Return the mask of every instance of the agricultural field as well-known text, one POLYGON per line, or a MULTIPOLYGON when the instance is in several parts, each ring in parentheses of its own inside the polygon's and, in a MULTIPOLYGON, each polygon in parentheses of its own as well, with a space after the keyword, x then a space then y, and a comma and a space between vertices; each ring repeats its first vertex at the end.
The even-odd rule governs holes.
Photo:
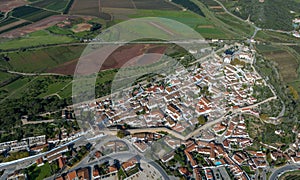
POLYGON ((15 76, 17 75, 15 75, 8 73, 0 71, 0 87, 1 87, 5 84, 7 83, 5 82, 9 83, 9 81, 17 77, 15 76))
POLYGON ((135 5, 131 0, 113 0, 115 1, 107 0, 100 0, 100 8, 120 8, 133 9, 135 8, 134 4, 135 5))
POLYGON ((146 0, 132 0, 135 8, 138 9, 147 9, 164 10, 180 10, 183 8, 180 8, 177 6, 164 0, 150 0, 152 1, 146 0))
POLYGON ((37 1, 29 5, 33 6, 46 9, 54 11, 63 12, 66 7, 67 7, 68 3, 70 3, 70 0, 50 0, 52 1, 46 0, 39 0, 41 1, 37 1))
MULTIPOLYGON (((158 59, 150 59, 144 60, 143 58, 137 59, 133 58, 142 55, 142 53, 158 53, 162 54, 165 51, 166 47, 161 45, 138 44, 136 45, 130 44, 130 45, 123 46, 115 50, 105 61, 102 65, 101 70, 105 70, 119 68, 129 61, 130 61, 131 64, 136 63, 136 65, 143 65, 151 63, 157 60, 158 59), (134 60, 135 61, 131 61, 129 60, 134 60)), ((74 60, 66 62, 53 68, 48 70, 47 72, 54 73, 70 75, 73 75, 77 64, 78 63, 78 59, 74 59, 74 60)))
POLYGON ((10 17, 8 18, 7 18, 3 20, 0 21, 0 27, 2 27, 11 23, 18 21, 18 19, 10 17))
MULTIPOLYGON (((17 98, 28 97, 45 98, 51 96, 55 96, 61 99, 61 98, 65 99, 66 98, 71 98, 72 92, 72 82, 73 78, 70 76, 26 76, 17 78, 9 84, 2 87, 0 87, 0 96, 1 102, 4 98, 11 99, 15 99, 17 98)), ((98 96, 108 93, 106 92, 111 90, 108 88, 115 75, 117 71, 115 70, 107 70, 99 72, 96 82, 96 87, 101 87, 95 90, 98 96)), ((0 76, 2 76, 1 72, 0 76)))
POLYGON ((100 17, 108 21, 119 19, 128 19, 126 15, 134 13, 136 9, 145 9, 168 10, 179 10, 181 9, 177 6, 164 0, 155 0, 151 1, 145 0, 118 0, 114 1, 106 0, 75 0, 74 4, 73 5, 70 10, 70 14, 88 15, 100 17))
POLYGON ((20 6, 22 7, 15 8, 12 12, 12 16, 18 18, 26 20, 33 22, 35 22, 45 18, 53 15, 57 15, 58 13, 52 11, 48 11, 38 8, 30 6, 20 6))
POLYGON ((46 29, 57 24, 65 21, 68 19, 70 19, 75 18, 75 17, 67 15, 55 15, 41 20, 37 22, 31 23, 30 25, 23 27, 15 29, 17 28, 15 28, 12 30, 8 32, 0 34, 0 37, 12 39, 12 38, 16 38, 21 37, 34 32, 37 31, 46 29))
POLYGON ((44 46, 48 45, 76 42, 76 41, 74 38, 66 36, 59 36, 51 34, 43 30, 41 30, 29 34, 26 36, 10 40, 11 39, 6 39, 0 40, 1 41, 0 48, 2 50, 16 49, 29 47, 44 46))
MULTIPOLYGON (((18 79, 7 85, 0 88, 0 97, 3 98, 5 97, 9 99, 12 99, 24 97, 32 97, 45 98, 49 96, 56 96, 61 97, 57 94, 64 90, 67 86, 71 84, 72 78, 73 77, 57 76, 38 76, 32 77, 34 76, 30 77, 22 77, 18 79)), ((70 97, 69 95, 68 98, 70 97)))
POLYGON ((205 38, 226 38, 227 36, 222 29, 219 28, 206 18, 200 16, 196 14, 189 11, 170 11, 150 10, 137 10, 136 14, 129 15, 130 18, 151 17, 161 17, 171 19, 182 23, 194 29, 198 32, 205 38))
POLYGON ((13 29, 24 26, 29 24, 31 23, 25 20, 17 20, 13 18, 7 18, 9 19, 5 20, 1 23, 0 24, 0 33, 6 32, 13 29))
POLYGON ((219 4, 213 0, 199 0, 208 7, 213 9, 213 7, 215 7, 219 6, 219 4))
POLYGON ((22 6, 28 4, 28 1, 24 0, 1 0, 0 3, 0 12, 8 12, 13 9, 17 7, 22 6))
POLYGON ((29 82, 34 78, 31 77, 21 77, 23 78, 19 78, 14 81, 11 82, 11 83, 0 88, 0 103, 6 99, 4 98, 8 98, 12 97, 17 98, 15 97, 20 97, 19 95, 21 94, 22 90, 22 88, 26 87, 29 82))
POLYGON ((69 14, 74 15, 87 15, 92 16, 101 17, 101 11, 99 5, 99 0, 75 0, 71 8, 70 9, 69 14))
POLYGON ((229 25, 229 29, 231 29, 236 32, 238 32, 242 34, 244 34, 249 37, 251 37, 252 34, 253 36, 254 31, 254 27, 247 23, 243 22, 242 22, 234 17, 228 14, 216 14, 216 17, 226 24, 228 27, 229 25))
POLYGON ((279 47, 267 46, 261 45, 256 47, 258 51, 258 52, 262 54, 266 59, 271 61, 275 63, 275 64, 278 69, 282 79, 285 83, 290 83, 298 79, 299 75, 298 70, 299 66, 299 62, 297 61, 296 57, 291 54, 290 52, 279 47))
POLYGON ((292 36, 291 34, 287 34, 275 32, 265 31, 259 31, 256 36, 255 39, 256 40, 266 42, 284 43, 292 43, 290 42, 300 43, 300 39, 292 36))
POLYGON ((81 53, 85 47, 86 46, 63 46, 59 47, 54 47, 42 49, 40 49, 33 51, 27 50, 29 51, 8 53, 7 55, 9 59, 9 61, 1 61, 0 63, 0 67, 3 68, 16 71, 23 72, 43 72, 47 71, 64 63, 80 57, 81 53))

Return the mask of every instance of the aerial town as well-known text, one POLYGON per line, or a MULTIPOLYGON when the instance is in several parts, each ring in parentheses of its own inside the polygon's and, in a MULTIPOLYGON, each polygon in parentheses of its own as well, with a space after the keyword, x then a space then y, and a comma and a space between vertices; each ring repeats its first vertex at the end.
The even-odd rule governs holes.
MULTIPOLYGON (((94 120, 89 122, 91 128, 86 131, 79 130, 69 133, 63 128, 55 138, 46 138, 46 135, 1 143, 0 147, 1 153, 22 152, 26 151, 30 152, 30 156, 17 160, 20 164, 19 169, 9 169, 1 172, 9 179, 27 179, 29 169, 33 172, 38 169, 54 171, 56 175, 48 178, 57 180, 88 179, 138 179, 142 178, 155 179, 181 178, 198 180, 203 179, 252 179, 258 176, 264 178, 271 176, 274 171, 269 163, 300 163, 300 152, 297 142, 284 151, 266 144, 261 144, 263 148, 257 148, 253 146, 255 140, 250 137, 247 123, 250 118, 261 118, 260 105, 277 98, 273 89, 259 74, 252 65, 255 58, 255 51, 243 44, 236 44, 209 57, 207 61, 200 62, 187 69, 182 68, 176 69, 176 73, 165 78, 136 86, 124 93, 119 99, 101 98, 89 103, 78 104, 76 108, 66 107, 62 112, 62 117, 71 121, 82 112, 93 112, 94 120), (259 89, 263 89, 264 97, 262 93, 259 89), (92 133, 92 137, 87 135, 92 133)), ((281 134, 280 130, 274 133, 281 134)))

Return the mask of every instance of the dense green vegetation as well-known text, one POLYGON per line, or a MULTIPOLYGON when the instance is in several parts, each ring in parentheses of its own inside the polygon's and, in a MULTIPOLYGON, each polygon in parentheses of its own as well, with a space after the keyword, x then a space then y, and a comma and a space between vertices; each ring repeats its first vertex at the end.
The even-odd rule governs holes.
MULTIPOLYGON (((52 138, 60 132, 57 132, 57 127, 65 127, 70 133, 72 129, 78 130, 78 127, 75 122, 61 120, 61 109, 72 104, 71 96, 72 94, 72 84, 70 83, 73 77, 65 76, 37 76, 35 77, 23 77, 18 79, 7 85, 0 88, 0 95, 1 99, 0 104, 1 107, 0 112, 0 123, 3 125, 0 127, 1 133, 0 138, 0 142, 12 140, 19 140, 25 137, 36 136, 45 134, 50 138, 52 138), (21 116, 28 115, 30 121, 31 120, 36 121, 44 119, 55 119, 54 123, 45 124, 45 123, 30 125, 21 125, 21 116), (54 112, 58 110, 58 112, 53 114, 49 117, 41 117, 40 114, 48 112, 54 112)), ((109 94, 112 80, 117 70, 108 70, 99 73, 96 83, 96 96, 101 97, 109 94)), ((7 76, 5 73, 3 76, 7 76)))
POLYGON ((223 0, 220 2, 224 3, 227 8, 236 15, 246 20, 246 19, 250 18, 250 20, 260 27, 270 29, 293 30, 292 24, 292 20, 295 16, 290 11, 298 12, 299 14, 299 10, 300 2, 293 0, 284 0, 286 1, 278 0, 265 0, 264 2, 260 2, 257 0, 241 0, 237 1, 231 0, 223 0))
POLYGON ((35 164, 29 167, 24 171, 29 175, 29 179, 42 180, 47 177, 51 176, 53 174, 58 170, 58 166, 56 161, 55 161, 51 163, 46 162, 44 165, 39 167, 35 165, 35 164))
MULTIPOLYGON (((279 80, 277 76, 273 74, 276 70, 273 64, 265 60, 264 61, 262 57, 258 57, 255 66, 258 72, 262 75, 264 79, 268 79, 268 83, 272 84, 276 92, 276 94, 283 102, 285 106, 285 111, 284 115, 281 119, 281 123, 276 125, 270 124, 263 124, 259 121, 254 121, 257 122, 249 126, 250 130, 249 131, 250 137, 253 133, 253 138, 257 136, 258 140, 268 144, 273 144, 276 146, 282 145, 282 149, 286 148, 285 144, 286 145, 294 142, 295 134, 290 130, 294 128, 299 128, 299 113, 300 111, 299 100, 294 99, 293 94, 289 93, 289 89, 286 85, 286 82, 279 80), (285 132, 284 136, 279 136, 273 133, 279 129, 285 132)), ((252 120, 248 122, 255 122, 252 120)))
POLYGON ((1 153, 0 158, 0 162, 7 162, 19 159, 24 158, 29 156, 29 152, 25 151, 20 151, 18 152, 10 152, 8 157, 4 157, 1 153))
POLYGON ((290 125, 290 122, 283 122, 279 125, 269 124, 271 123, 266 123, 259 119, 254 117, 248 116, 245 115, 245 120, 247 128, 247 130, 251 138, 253 138, 254 142, 259 144, 261 142, 267 144, 269 144, 284 150, 287 146, 289 144, 293 142, 294 142, 295 135, 290 130, 294 127, 290 125), (275 130, 280 130, 284 131, 284 135, 279 135, 275 134, 275 130))

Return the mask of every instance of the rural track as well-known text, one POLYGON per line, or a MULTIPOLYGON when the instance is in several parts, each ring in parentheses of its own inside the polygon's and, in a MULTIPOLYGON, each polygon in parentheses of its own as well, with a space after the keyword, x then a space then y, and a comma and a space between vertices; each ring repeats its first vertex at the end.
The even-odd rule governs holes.
POLYGON ((66 75, 55 73, 28 73, 13 71, 6 71, 7 73, 20 75, 23 76, 68 76, 66 75))

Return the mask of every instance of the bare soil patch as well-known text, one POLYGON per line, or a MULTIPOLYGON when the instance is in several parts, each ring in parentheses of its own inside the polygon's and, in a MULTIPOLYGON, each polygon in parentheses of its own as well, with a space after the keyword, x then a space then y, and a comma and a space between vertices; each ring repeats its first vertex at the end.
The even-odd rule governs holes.
POLYGON ((28 4, 29 3, 25 0, 1 0, 0 3, 0 11, 2 12, 6 12, 10 11, 15 8, 21 6, 28 4))
MULTIPOLYGON (((131 45, 126 45, 121 47, 116 50, 110 55, 109 56, 104 63, 101 68, 101 70, 120 68, 125 64, 131 66, 137 65, 140 66, 147 65, 155 62, 159 60, 161 58, 158 56, 141 56, 146 53, 150 53, 163 54, 165 51, 167 47, 166 45, 162 45, 142 44, 129 44, 131 45)), ((50 73, 55 73, 69 75, 73 75, 78 62, 78 59, 77 59, 67 62, 49 70, 47 71, 50 73)))
POLYGON ((91 30, 89 29, 93 26, 91 24, 85 23, 79 23, 81 24, 77 24, 75 28, 71 30, 76 33, 78 32, 81 32, 91 30))
POLYGON ((57 15, 53 16, 52 16, 39 21, 28 25, 20 28, 15 29, 5 33, 1 34, 0 37, 10 38, 14 38, 19 37, 26 34, 31 33, 38 30, 42 30, 54 25, 65 20, 69 18, 75 18, 75 16, 57 15))
MULTIPOLYGON (((18 20, 20 21, 13 22, 4 26, 0 26, 0 31, 2 31, 13 27, 21 24, 28 21, 24 20, 18 20)), ((1 33, 0 37, 2 35, 1 33)))

